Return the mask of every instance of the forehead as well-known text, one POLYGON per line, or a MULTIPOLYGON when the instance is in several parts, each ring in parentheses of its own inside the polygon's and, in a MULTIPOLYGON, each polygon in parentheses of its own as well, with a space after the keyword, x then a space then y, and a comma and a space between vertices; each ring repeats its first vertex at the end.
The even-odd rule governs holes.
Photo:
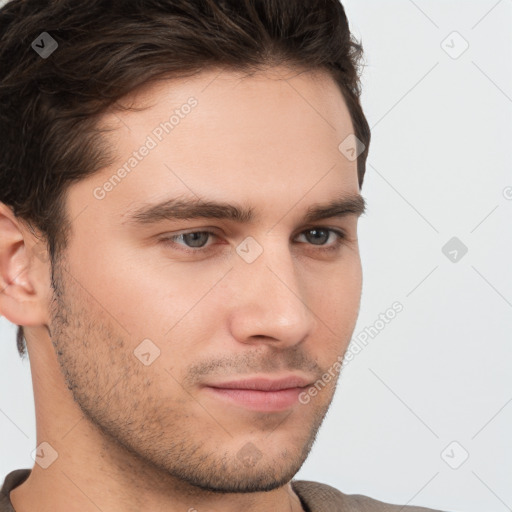
POLYGON ((119 111, 106 114, 100 123, 112 129, 106 136, 116 155, 116 161, 79 184, 77 198, 84 194, 95 209, 115 212, 122 217, 129 209, 173 195, 195 195, 221 201, 236 198, 239 203, 291 206, 303 200, 314 202, 323 201, 358 190, 356 161, 349 161, 337 148, 353 131, 350 115, 338 86, 327 72, 307 72, 284 68, 272 68, 266 71, 249 75, 236 71, 213 69, 185 78, 172 78, 149 85, 124 98, 121 103, 143 109, 138 111, 119 111), (93 196, 98 187, 106 192, 101 200, 93 196))

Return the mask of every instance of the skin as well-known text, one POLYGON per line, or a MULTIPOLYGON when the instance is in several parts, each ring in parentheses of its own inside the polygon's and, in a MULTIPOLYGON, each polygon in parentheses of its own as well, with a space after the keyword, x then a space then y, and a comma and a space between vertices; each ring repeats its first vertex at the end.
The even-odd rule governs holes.
POLYGON ((73 230, 61 263, 55 268, 55 290, 52 286, 50 262, 34 256, 37 238, 0 203, 0 312, 12 322, 25 326, 36 405, 37 445, 47 441, 59 456, 46 470, 36 463, 28 479, 9 495, 17 512, 122 511, 299 511, 303 508, 289 483, 307 457, 337 387, 334 378, 305 405, 298 402, 282 412, 258 412, 225 402, 204 391, 203 384, 245 377, 298 374, 316 382, 344 354, 353 333, 359 311, 362 277, 357 235, 358 214, 322 220, 310 226, 302 221, 309 206, 359 192, 356 163, 342 156, 337 147, 353 130, 348 111, 337 85, 328 74, 273 67, 250 76, 227 70, 207 70, 191 78, 167 80, 144 88, 126 98, 126 104, 149 107, 142 111, 107 113, 101 122, 114 130, 107 135, 117 154, 116 163, 69 187, 65 202, 73 230), (217 219, 166 220, 137 228, 126 223, 129 213, 142 205, 185 194, 252 207, 259 217, 249 224, 217 219), (199 104, 101 201, 92 196, 162 122, 192 95, 199 104), (214 231, 200 253, 189 238, 163 243, 159 235, 171 236, 186 231, 214 231), (335 233, 318 240, 305 234, 315 226, 344 230, 346 238, 337 250, 323 253, 322 248, 335 245, 335 233), (256 260, 249 264, 234 250, 250 235, 264 250, 256 260), (133 353, 143 339, 151 339, 161 354, 146 367, 133 353), (253 465, 242 462, 243 449, 254 455, 253 465))

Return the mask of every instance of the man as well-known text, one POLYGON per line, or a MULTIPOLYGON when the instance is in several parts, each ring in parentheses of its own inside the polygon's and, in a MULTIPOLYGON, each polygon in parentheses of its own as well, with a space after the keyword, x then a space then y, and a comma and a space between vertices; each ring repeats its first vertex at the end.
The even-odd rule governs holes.
POLYGON ((91 2, 11 0, 0 12, 0 130, 6 142, 0 165, 0 313, 19 327, 17 349, 30 355, 37 419, 36 463, 32 469, 15 470, 6 477, 0 499, 0 511, 236 511, 425 511, 429 509, 386 504, 368 497, 345 494, 325 484, 293 480, 308 455, 331 402, 343 356, 353 332, 359 309, 362 278, 356 224, 366 205, 360 193, 371 135, 359 101, 358 61, 363 51, 350 35, 343 7, 335 0, 164 0, 91 2))

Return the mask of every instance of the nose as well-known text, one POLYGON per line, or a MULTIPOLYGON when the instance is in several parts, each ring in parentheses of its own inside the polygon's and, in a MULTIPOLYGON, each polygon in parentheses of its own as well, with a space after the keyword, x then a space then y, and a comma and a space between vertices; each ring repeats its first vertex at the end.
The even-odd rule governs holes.
POLYGON ((288 348, 305 341, 316 326, 316 317, 307 301, 307 287, 290 253, 289 248, 280 246, 272 248, 266 247, 263 252, 256 260, 249 264, 242 260, 237 261, 230 277, 230 290, 232 299, 231 312, 229 316, 229 326, 232 336, 241 343, 257 345, 263 343, 271 344, 276 347, 288 348))

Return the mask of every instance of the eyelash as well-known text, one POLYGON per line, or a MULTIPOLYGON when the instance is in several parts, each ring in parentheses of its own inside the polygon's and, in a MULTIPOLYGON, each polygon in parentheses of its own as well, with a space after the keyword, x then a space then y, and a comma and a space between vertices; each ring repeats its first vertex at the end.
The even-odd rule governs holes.
MULTIPOLYGON (((303 235, 305 233, 316 230, 333 233, 338 237, 334 244, 328 246, 320 245, 316 246, 313 244, 309 244, 315 247, 317 247, 319 251, 327 253, 337 251, 341 246, 346 241, 347 237, 344 231, 320 226, 315 226, 299 233, 299 235, 303 235)), ((164 237, 159 240, 166 245, 182 245, 176 243, 175 240, 180 237, 191 234, 207 234, 215 236, 219 236, 212 231, 202 230, 200 231, 191 231, 177 234, 170 237, 164 237)), ((181 248, 179 250, 189 254, 197 254, 205 252, 211 249, 212 245, 210 245, 203 247, 185 249, 181 248)))

